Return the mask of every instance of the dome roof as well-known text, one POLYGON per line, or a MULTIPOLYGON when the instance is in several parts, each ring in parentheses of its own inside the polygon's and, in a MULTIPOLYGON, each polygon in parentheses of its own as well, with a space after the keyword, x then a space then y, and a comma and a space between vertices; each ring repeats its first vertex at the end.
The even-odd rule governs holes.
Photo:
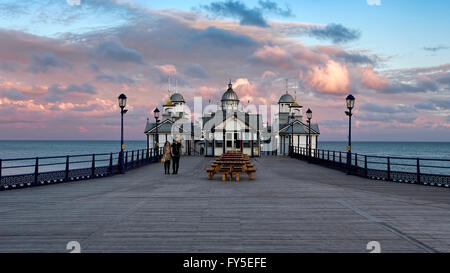
POLYGON ((290 94, 286 93, 287 94, 284 94, 280 97, 279 102, 280 103, 294 103, 294 99, 290 94))
POLYGON ((221 101, 239 101, 238 95, 234 92, 232 88, 232 84, 231 83, 228 85, 228 89, 223 95, 221 101))
POLYGON ((175 93, 171 95, 170 98, 171 102, 173 103, 178 102, 182 102, 184 103, 185 101, 182 95, 178 93, 175 93))

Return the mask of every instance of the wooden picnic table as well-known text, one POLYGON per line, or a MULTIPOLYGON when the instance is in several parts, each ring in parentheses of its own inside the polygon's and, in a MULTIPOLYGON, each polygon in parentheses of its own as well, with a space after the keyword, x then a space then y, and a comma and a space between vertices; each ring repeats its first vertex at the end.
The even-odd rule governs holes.
POLYGON ((254 168, 254 164, 251 164, 250 158, 245 154, 238 152, 231 152, 223 155, 215 159, 210 168, 206 168, 206 170, 209 174, 210 181, 216 173, 222 173, 222 180, 226 182, 228 174, 230 177, 230 182, 233 178, 233 174, 235 176, 235 180, 238 181, 240 180, 240 173, 247 173, 250 179, 250 180, 254 180, 254 173, 256 172, 256 168, 254 168))

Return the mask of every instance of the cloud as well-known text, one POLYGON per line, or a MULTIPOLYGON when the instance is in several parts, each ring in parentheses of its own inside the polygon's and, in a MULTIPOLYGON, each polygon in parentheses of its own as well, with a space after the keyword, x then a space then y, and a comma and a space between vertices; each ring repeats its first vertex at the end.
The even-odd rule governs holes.
POLYGON ((386 78, 381 76, 376 72, 372 66, 366 66, 362 71, 362 82, 363 86, 376 90, 382 90, 389 84, 389 80, 386 78))
POLYGON ((100 70, 100 68, 98 64, 94 63, 90 63, 89 66, 90 69, 95 72, 99 72, 100 70))
POLYGON ((209 42, 214 45, 217 45, 223 47, 240 47, 253 46, 257 44, 254 40, 249 37, 245 35, 240 34, 227 30, 211 26, 193 35, 191 40, 197 42, 209 42))
POLYGON ((450 86, 450 73, 445 75, 444 75, 437 78, 436 81, 442 84, 445 84, 450 86))
POLYGON ((381 0, 366 0, 367 4, 370 6, 381 6, 382 2, 381 4, 381 0))
POLYGON ((203 5, 199 8, 203 9, 216 16, 229 17, 238 19, 240 21, 240 25, 245 25, 261 27, 265 28, 269 26, 263 14, 265 13, 269 13, 277 15, 284 17, 292 17, 293 15, 292 11, 289 7, 283 8, 279 7, 277 3, 273 1, 267 0, 258 0, 258 7, 251 8, 247 7, 243 2, 231 0, 220 2, 219 1, 210 3, 209 5, 203 5))
POLYGON ((15 72, 18 66, 18 64, 14 62, 2 61, 0 61, 0 70, 7 72, 15 72))
POLYGON ((407 84, 400 82, 395 82, 388 84, 383 88, 381 90, 382 92, 395 94, 396 93, 414 93, 429 92, 433 92, 438 91, 439 87, 434 81, 430 80, 421 80, 423 81, 419 81, 415 84, 407 84))
POLYGON ((406 124, 413 124, 416 119, 419 118, 415 115, 409 114, 401 114, 379 113, 371 113, 369 112, 358 116, 356 119, 359 121, 377 122, 381 122, 391 124, 395 121, 399 123, 406 124))
POLYGON ((71 109, 71 110, 76 111, 83 112, 87 112, 92 111, 98 109, 98 105, 94 104, 92 104, 90 105, 80 106, 76 106, 72 108, 71 109))
POLYGON ((361 32, 358 30, 350 29, 340 24, 336 24, 332 23, 327 25, 324 27, 317 27, 313 28, 309 31, 309 35, 318 39, 323 40, 330 40, 334 43, 344 43, 353 41, 359 39, 361 36, 361 32))
POLYGON ((277 3, 269 0, 263 1, 265 0, 259 0, 258 3, 261 8, 262 9, 268 12, 285 17, 292 17, 294 16, 291 9, 290 8, 286 6, 285 9, 280 8, 277 3))
POLYGON ((3 89, 2 96, 14 101, 17 101, 26 100, 27 98, 24 94, 17 89, 15 88, 9 88, 11 89, 4 90, 3 89))
POLYGON ((285 50, 278 46, 270 46, 266 45, 261 48, 257 49, 251 57, 249 57, 249 61, 255 63, 261 63, 286 69, 292 69, 294 66, 294 61, 291 55, 285 50))
POLYGON ((332 60, 331 60, 324 66, 317 66, 313 68, 309 71, 303 81, 310 87, 321 93, 336 94, 344 94, 348 93, 350 88, 350 84, 349 73, 346 66, 332 60))
POLYGON ((380 106, 379 104, 372 102, 368 102, 370 103, 366 103, 359 107, 359 110, 368 112, 379 113, 393 114, 398 113, 412 113, 416 111, 413 107, 403 105, 389 106, 380 106))
MULTIPOLYGON (((410 136, 403 128, 417 126, 417 131, 426 129, 421 125, 427 120, 435 127, 448 113, 440 111, 432 100, 445 99, 448 92, 445 74, 449 69, 450 65, 433 68, 420 68, 399 71, 387 70, 379 71, 379 67, 390 67, 383 64, 383 60, 363 48, 354 49, 350 46, 330 45, 328 41, 317 41, 324 46, 310 45, 306 46, 298 36, 307 35, 310 29, 325 27, 306 23, 266 20, 271 26, 266 28, 239 25, 239 21, 221 20, 212 20, 196 12, 176 10, 148 10, 146 15, 127 22, 122 25, 86 33, 65 34, 55 38, 47 38, 16 31, 1 30, 0 61, 17 63, 14 74, 1 71, 0 90, 15 88, 27 97, 25 101, 14 101, 5 97, 0 97, 0 130, 5 133, 4 138, 12 138, 16 136, 64 138, 82 138, 77 127, 82 126, 89 131, 83 135, 91 139, 109 139, 111 134, 121 129, 117 117, 117 95, 123 90, 121 85, 134 83, 132 88, 126 88, 129 99, 129 115, 127 125, 130 138, 142 139, 142 127, 147 116, 151 116, 151 110, 167 100, 167 73, 173 73, 172 88, 176 79, 190 80, 187 87, 179 89, 189 104, 194 94, 203 94, 205 104, 210 98, 212 103, 219 102, 229 78, 236 80, 234 86, 245 106, 248 99, 253 103, 276 103, 284 91, 284 78, 289 78, 292 85, 297 80, 301 71, 303 88, 297 89, 297 99, 304 107, 314 110, 314 118, 323 126, 322 120, 343 120, 342 125, 347 125, 343 114, 344 94, 358 91, 360 99, 357 109, 366 102, 373 102, 379 106, 392 107, 377 111, 398 112, 388 114, 381 112, 360 111, 360 115, 367 120, 388 120, 384 123, 359 120, 359 115, 354 116, 359 123, 356 137, 363 131, 373 139, 395 134, 399 137, 410 136), (37 77, 24 72, 23 68, 29 67, 31 52, 43 53, 48 52, 73 65, 71 73, 42 73, 37 77), (107 56, 93 54, 100 44, 109 41, 119 42, 122 49, 133 49, 139 57, 130 62, 128 58, 115 59, 107 56), (400 92, 393 95, 381 93, 397 83, 413 86, 414 94, 400 92), (415 113, 401 113, 399 105, 404 103, 413 106, 420 114, 416 125, 406 124, 393 120, 410 121, 415 118, 415 113), (90 82, 96 86, 96 94, 77 92, 85 82, 90 82), (434 89, 433 82, 439 87, 436 92, 420 93, 414 87, 428 86, 434 89), (416 104, 427 101, 437 109, 433 112, 419 109, 416 104), (372 129, 369 133, 369 126, 375 125, 386 130, 372 129), (45 128, 31 130, 26 125, 45 128), (67 88, 74 82, 79 88, 67 88), (206 71, 210 78, 201 79, 206 71), (9 120, 8 125, 1 126, 4 120, 9 120), (428 75, 428 80, 417 76, 428 75), (295 28, 300 34, 292 35, 295 28), (368 89, 380 89, 379 93, 368 89), (142 61, 145 65, 134 65, 142 61), (58 83, 56 89, 52 83, 58 83)), ((331 136, 345 139, 342 126, 330 127, 322 132, 325 139, 331 136)), ((65 7, 69 9, 78 9, 78 7, 65 7)))
POLYGON ((163 75, 168 76, 177 74, 177 71, 175 66, 170 64, 165 64, 167 65, 156 65, 155 68, 160 71, 163 75))
POLYGON ((436 106, 433 103, 429 102, 427 103, 419 103, 415 104, 415 108, 423 110, 437 110, 436 106))
POLYGON ((108 41, 104 41, 98 44, 90 54, 95 57, 102 60, 108 60, 118 62, 128 62, 132 63, 143 64, 143 58, 142 54, 138 51, 134 49, 124 47, 119 41, 110 40, 108 41))
POLYGON ((434 47, 422 47, 423 50, 433 52, 441 51, 442 50, 446 50, 450 48, 447 46, 436 46, 434 47))
POLYGON ((66 0, 67 4, 71 6, 77 6, 81 5, 81 0, 66 0))
POLYGON ((167 84, 169 76, 170 76, 171 83, 172 85, 172 89, 174 89, 175 85, 184 86, 186 86, 188 83, 177 71, 176 67, 174 65, 170 64, 167 64, 163 65, 155 65, 153 69, 152 70, 152 76, 154 80, 161 84, 167 84))
POLYGON ((80 85, 76 84, 71 84, 69 85, 65 88, 58 84, 54 84, 48 89, 48 93, 45 96, 45 100, 49 102, 54 102, 61 101, 64 95, 70 93, 77 92, 75 93, 90 94, 95 94, 97 93, 96 89, 92 84, 88 83, 85 83, 80 85))
POLYGON ((338 52, 340 53, 335 54, 335 57, 344 62, 354 64, 366 64, 375 65, 377 61, 374 59, 366 55, 359 53, 350 53, 343 51, 338 52))
POLYGON ((96 75, 95 79, 98 81, 114 83, 121 84, 133 85, 135 84, 135 80, 132 79, 125 76, 121 74, 116 75, 106 74, 105 73, 103 74, 96 75))
POLYGON ((450 99, 446 99, 438 100, 434 99, 430 101, 438 108, 442 110, 450 110, 450 99))
POLYGON ((210 78, 210 76, 209 74, 201 65, 197 64, 191 64, 185 69, 183 73, 188 76, 195 78, 202 79, 206 79, 210 78))
POLYGON ((230 17, 239 19, 241 25, 248 25, 262 27, 268 27, 268 23, 266 21, 263 17, 262 11, 254 7, 253 9, 249 8, 243 3, 239 1, 228 0, 223 2, 213 2, 208 5, 203 5, 202 8, 217 16, 230 17))
POLYGON ((36 53, 32 53, 31 60, 31 64, 28 70, 32 73, 47 73, 52 68, 64 68, 68 69, 72 68, 72 64, 64 60, 57 57, 52 53, 45 53, 41 55, 40 55, 36 53))

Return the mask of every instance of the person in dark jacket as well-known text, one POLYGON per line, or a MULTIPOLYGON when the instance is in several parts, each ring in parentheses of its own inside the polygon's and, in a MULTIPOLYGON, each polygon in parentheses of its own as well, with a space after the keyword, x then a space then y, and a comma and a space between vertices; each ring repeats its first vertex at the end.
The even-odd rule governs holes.
POLYGON ((172 144, 171 148, 172 162, 173 160, 172 167, 173 167, 172 174, 178 174, 179 164, 180 159, 182 150, 183 147, 184 149, 184 145, 181 142, 180 138, 178 137, 172 144))

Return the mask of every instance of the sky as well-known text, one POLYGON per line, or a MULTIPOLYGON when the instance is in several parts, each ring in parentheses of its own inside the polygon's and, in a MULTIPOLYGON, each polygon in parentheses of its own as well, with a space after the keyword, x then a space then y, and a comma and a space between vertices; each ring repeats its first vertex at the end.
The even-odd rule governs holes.
POLYGON ((345 97, 351 92, 356 98, 352 139, 358 141, 450 141, 450 18, 446 13, 450 8, 450 1, 394 0, 308 0, 286 1, 259 0, 249 1, 229 0, 203 1, 35 0, 19 1, 1 0, 0 6, 0 139, 97 139, 114 140, 120 137, 120 115, 116 97, 123 92, 128 96, 128 112, 125 118, 125 138, 132 140, 145 140, 144 129, 147 118, 153 119, 152 111, 166 102, 168 97, 168 75, 177 83, 177 90, 192 107, 194 97, 201 96, 204 101, 219 102, 230 78, 242 104, 272 105, 285 91, 285 79, 289 80, 288 90, 305 109, 312 108, 314 121, 319 123, 322 140, 347 140, 345 97))

